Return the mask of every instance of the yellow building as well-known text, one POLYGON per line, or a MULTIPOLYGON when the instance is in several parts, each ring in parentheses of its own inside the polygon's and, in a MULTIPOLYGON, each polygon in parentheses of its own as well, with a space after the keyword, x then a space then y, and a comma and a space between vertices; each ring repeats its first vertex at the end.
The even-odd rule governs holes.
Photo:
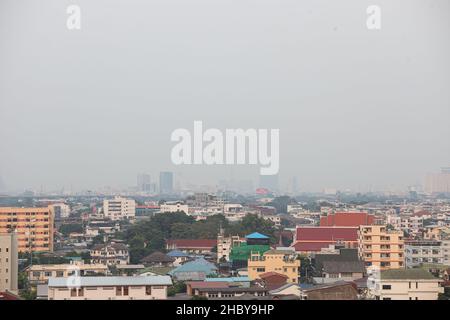
POLYGON ((42 208, 28 208, 6 207, 0 207, 0 233, 5 233, 14 230, 16 231, 18 243, 18 252, 29 252, 31 247, 33 252, 53 252, 53 246, 54 220, 52 214, 48 207, 42 208))
POLYGON ((382 270, 404 268, 404 247, 403 232, 391 230, 387 230, 385 225, 361 225, 359 232, 359 253, 361 257, 365 262, 366 267, 374 266, 378 267, 382 270))
POLYGON ((287 250, 270 250, 261 255, 258 253, 252 253, 248 261, 248 275, 251 280, 260 279, 260 275, 269 272, 275 272, 284 275, 288 277, 287 282, 290 283, 297 283, 299 274, 300 262, 297 258, 298 255, 295 252, 287 250))

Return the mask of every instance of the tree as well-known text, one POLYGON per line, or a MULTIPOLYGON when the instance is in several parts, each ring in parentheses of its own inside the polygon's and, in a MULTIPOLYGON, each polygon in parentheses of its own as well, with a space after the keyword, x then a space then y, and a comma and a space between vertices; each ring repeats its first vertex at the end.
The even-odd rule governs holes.
POLYGON ((273 199, 272 202, 268 203, 269 206, 272 206, 276 208, 278 214, 279 213, 287 213, 287 206, 290 204, 296 204, 297 202, 292 198, 288 196, 280 196, 273 199))
POLYGON ((67 236, 71 233, 82 233, 83 231, 83 225, 81 224, 64 224, 60 226, 59 231, 60 232, 66 236, 67 236))

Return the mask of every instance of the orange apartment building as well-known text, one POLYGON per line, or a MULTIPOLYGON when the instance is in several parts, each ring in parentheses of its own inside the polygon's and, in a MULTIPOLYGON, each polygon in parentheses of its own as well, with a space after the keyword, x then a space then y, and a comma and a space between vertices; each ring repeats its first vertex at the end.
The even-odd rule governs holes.
POLYGON ((54 220, 52 212, 48 207, 38 208, 0 207, 0 233, 5 233, 12 230, 16 230, 17 234, 18 248, 18 252, 30 252, 30 247, 33 252, 53 252, 54 220))
POLYGON ((387 230, 385 225, 361 225, 359 232, 359 253, 361 257, 365 262, 366 267, 375 266, 380 268, 380 270, 396 269, 405 268, 405 264, 403 232, 399 231, 387 230))

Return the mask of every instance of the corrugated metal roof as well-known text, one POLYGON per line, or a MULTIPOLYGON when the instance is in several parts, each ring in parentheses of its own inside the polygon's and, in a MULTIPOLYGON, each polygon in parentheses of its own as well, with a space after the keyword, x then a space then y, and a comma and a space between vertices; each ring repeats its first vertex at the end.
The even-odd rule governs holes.
POLYGON ((251 281, 249 277, 228 277, 218 278, 214 277, 216 278, 205 278, 204 282, 249 282, 251 281))
MULTIPOLYGON (((132 286, 143 285, 172 285, 172 279, 168 276, 144 276, 146 277, 139 276, 135 277, 129 276, 113 276, 109 277, 78 277, 74 282, 79 286, 107 286, 128 285, 132 286)), ((68 287, 72 281, 69 282, 68 278, 59 278, 51 277, 48 281, 48 287, 68 287)))

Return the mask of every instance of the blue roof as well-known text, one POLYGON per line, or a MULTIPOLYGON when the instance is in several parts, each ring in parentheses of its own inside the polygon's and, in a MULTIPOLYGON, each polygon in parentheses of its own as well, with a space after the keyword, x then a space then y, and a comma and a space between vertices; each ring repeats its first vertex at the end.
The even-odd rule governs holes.
POLYGON ((167 256, 172 257, 188 257, 189 255, 181 251, 177 250, 173 250, 168 253, 167 252, 167 256))
POLYGON ((215 265, 209 262, 202 258, 196 260, 188 262, 168 272, 168 274, 173 275, 180 272, 203 272, 207 275, 213 274, 216 272, 217 268, 215 265))
POLYGON ((257 232, 254 232, 254 233, 247 235, 246 238, 251 239, 268 239, 270 238, 266 236, 257 232))

